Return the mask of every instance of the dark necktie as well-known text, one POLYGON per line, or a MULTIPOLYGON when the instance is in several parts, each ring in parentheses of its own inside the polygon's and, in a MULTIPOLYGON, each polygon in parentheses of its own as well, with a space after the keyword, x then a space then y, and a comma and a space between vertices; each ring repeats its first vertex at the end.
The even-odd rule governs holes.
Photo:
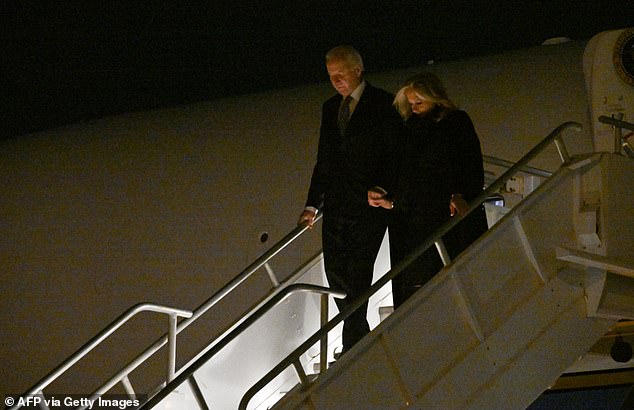
POLYGON ((352 96, 348 96, 343 99, 339 110, 338 125, 341 135, 344 135, 347 126, 349 121, 350 115, 350 104, 352 100, 352 96))

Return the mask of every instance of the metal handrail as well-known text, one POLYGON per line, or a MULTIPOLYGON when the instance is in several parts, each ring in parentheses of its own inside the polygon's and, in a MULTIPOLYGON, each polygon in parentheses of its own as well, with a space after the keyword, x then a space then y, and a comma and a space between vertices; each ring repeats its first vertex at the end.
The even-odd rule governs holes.
MULTIPOLYGON (((84 357, 97 346, 133 317, 139 313, 146 311, 150 311, 169 315, 169 327, 168 336, 170 344, 170 349, 168 357, 168 367, 167 376, 168 382, 173 378, 175 370, 176 344, 175 345, 176 329, 176 322, 178 316, 190 318, 193 314, 191 311, 149 303, 142 303, 132 307, 122 314, 102 331, 60 365, 41 380, 27 392, 23 396, 31 396, 42 395, 45 388, 67 370, 84 357)), ((20 403, 11 408, 13 410, 22 407, 20 403)))
MULTIPOLYGON (((185 381, 197 370, 206 363, 223 348, 238 336, 261 317, 291 294, 302 292, 310 292, 328 296, 329 295, 341 299, 346 297, 346 293, 332 290, 326 287, 309 284, 292 284, 280 291, 272 298, 227 335, 220 341, 202 355, 194 362, 187 366, 186 370, 177 376, 164 388, 143 405, 141 409, 151 408, 158 403, 170 393, 175 388, 185 381)), ((298 366, 299 360, 299 356, 298 359, 288 364, 294 365, 299 374, 301 379, 305 379, 306 375, 301 373, 301 365, 298 366)), ((327 299, 322 298, 322 315, 324 312, 324 303, 327 307, 327 299)), ((327 333, 319 339, 327 338, 327 333)), ((326 352, 321 351, 322 355, 326 352)), ((327 317, 327 309, 325 313, 327 317)))
MULTIPOLYGON (((379 279, 368 289, 356 299, 352 301, 337 315, 290 354, 247 391, 240 402, 239 409, 246 410, 248 403, 254 395, 293 363, 297 361, 302 354, 326 334, 355 311, 373 295, 433 245, 437 246, 444 263, 449 255, 442 255, 444 248, 441 238, 462 220, 476 209, 491 195, 498 191, 510 177, 519 172, 551 143, 555 143, 561 160, 563 164, 570 162, 570 158, 564 144, 561 134, 566 128, 572 128, 578 131, 582 129, 581 123, 573 122, 567 122, 562 124, 555 129, 537 145, 472 201, 468 210, 464 215, 452 218, 438 229, 415 250, 379 279)), ((300 383, 304 383, 300 378, 300 383)))
MULTIPOLYGON (((297 226, 283 238, 272 247, 259 257, 239 274, 199 306, 194 312, 191 318, 182 321, 176 329, 177 334, 185 329, 204 314, 212 307, 230 293, 259 269, 264 266, 275 256, 306 231, 311 228, 307 226, 297 226)), ((120 381, 166 344, 167 339, 164 335, 133 360, 98 389, 94 394, 102 394, 108 391, 120 381)), ((319 221, 324 214, 318 214, 314 222, 319 221)), ((271 278, 275 286, 275 281, 271 278)))
MULTIPOLYGON (((128 394, 135 395, 127 376, 169 342, 170 350, 176 346, 175 339, 176 335, 185 329, 204 314, 212 307, 230 293, 259 269, 264 266, 274 257, 301 235, 310 228, 304 224, 296 227, 252 263, 233 279, 204 302, 192 312, 178 309, 173 310, 182 313, 188 313, 179 315, 188 318, 175 325, 175 329, 162 336, 119 371, 94 392, 92 397, 98 396, 107 392, 117 384, 122 383, 128 394)), ((168 308, 157 305, 147 304, 141 304, 132 307, 78 351, 45 377, 27 392, 23 396, 30 396, 42 394, 42 390, 60 376, 88 352, 82 353, 86 347, 94 348, 105 339, 101 335, 106 332, 110 334, 120 327, 122 323, 117 326, 114 325, 132 313, 144 306, 149 311, 149 307, 158 308, 168 308)), ((274 294, 281 291, 279 283, 268 268, 269 276, 277 290, 274 294)), ((174 378, 176 373, 175 369, 168 373, 168 383, 174 378)), ((315 218, 315 223, 321 219, 323 215, 319 213, 315 218)), ((171 352, 169 357, 171 367, 173 361, 171 352)), ((23 406, 17 405, 10 410, 15 410, 23 406)))
MULTIPOLYGON (((515 163, 499 158, 487 155, 483 155, 483 162, 498 166, 504 167, 508 169, 515 165, 515 163)), ((552 176, 552 172, 528 166, 524 166, 520 168, 521 173, 522 172, 533 175, 547 178, 552 176)))

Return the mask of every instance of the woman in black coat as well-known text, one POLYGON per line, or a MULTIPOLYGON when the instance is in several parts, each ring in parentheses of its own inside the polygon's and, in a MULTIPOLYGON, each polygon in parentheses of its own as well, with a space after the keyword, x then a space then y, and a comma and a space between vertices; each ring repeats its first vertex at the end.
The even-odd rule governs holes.
MULTIPOLYGON (((421 73, 407 80, 395 97, 394 104, 405 122, 408 131, 401 145, 398 186, 395 192, 388 192, 377 186, 368 192, 368 201, 371 206, 392 209, 392 221, 389 227, 391 262, 394 267, 420 245, 454 215, 463 215, 468 209, 468 203, 481 193, 484 185, 484 176, 480 143, 471 120, 467 113, 458 109, 448 96, 440 80, 432 73, 421 73)), ((435 275, 443 266, 436 248, 432 246, 392 281, 394 303, 396 308, 435 275)), ((480 236, 487 228, 486 217, 481 205, 443 238, 450 256, 454 258, 480 236)))

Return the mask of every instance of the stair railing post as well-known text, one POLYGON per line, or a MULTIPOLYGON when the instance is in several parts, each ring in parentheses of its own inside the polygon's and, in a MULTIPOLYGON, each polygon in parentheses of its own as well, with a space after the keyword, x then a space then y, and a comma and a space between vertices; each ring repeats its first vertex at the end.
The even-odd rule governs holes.
POLYGON ((176 355, 176 338, 177 334, 176 330, 177 326, 177 314, 169 314, 168 321, 169 319, 168 340, 168 356, 167 379, 167 383, 171 382, 175 378, 176 355))
POLYGON ((192 391, 196 401, 198 405, 201 410, 210 410, 205 398, 196 379, 192 373, 187 379, 189 385, 192 391))
POLYGON ((564 164, 569 162, 570 160, 570 156, 567 150, 564 142, 561 135, 559 135, 553 139, 556 146, 561 160, 564 164))
POLYGON ((38 406, 40 409, 45 410, 50 410, 49 406, 47 405, 45 400, 44 398, 44 394, 43 390, 40 390, 38 394, 40 397, 41 395, 41 401, 39 401, 38 406))
POLYGON ((299 379, 302 386, 306 386, 310 383, 309 382, 308 378, 299 360, 292 362, 293 366, 299 379))
POLYGON ((434 243, 444 266, 448 266, 451 262, 451 259, 446 248, 444 244, 444 241, 440 238, 436 239, 434 243))
POLYGON ((265 263, 264 264, 265 270, 266 270, 269 277, 275 288, 279 287, 280 285, 280 283, 275 274, 273 270, 270 266, 268 262, 267 262, 265 263))
MULTIPOLYGON (((320 340, 320 348, 319 373, 326 371, 327 363, 328 333, 326 331, 320 340)), ((321 302, 320 321, 320 329, 328 322, 328 307, 329 299, 327 294, 322 294, 320 297, 321 302)))
POLYGON ((136 399, 136 394, 127 374, 121 380, 121 382, 126 392, 132 399, 136 399))

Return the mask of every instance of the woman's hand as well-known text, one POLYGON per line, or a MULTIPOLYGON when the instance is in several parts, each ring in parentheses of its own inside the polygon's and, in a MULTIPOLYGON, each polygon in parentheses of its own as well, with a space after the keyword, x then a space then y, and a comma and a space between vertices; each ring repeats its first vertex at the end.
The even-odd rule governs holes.
POLYGON ((450 212, 451 216, 457 215, 462 216, 468 211, 469 207, 468 203, 464 199, 461 194, 457 193, 452 195, 449 206, 450 208, 450 212))

